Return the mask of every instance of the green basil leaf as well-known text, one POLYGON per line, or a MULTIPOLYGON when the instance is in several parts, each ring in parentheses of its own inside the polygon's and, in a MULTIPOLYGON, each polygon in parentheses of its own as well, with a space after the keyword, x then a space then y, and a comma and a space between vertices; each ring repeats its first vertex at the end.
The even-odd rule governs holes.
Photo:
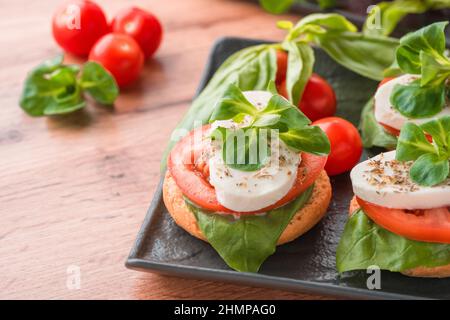
POLYGON ((243 113, 243 114, 254 115, 257 113, 257 109, 247 100, 241 90, 234 84, 230 84, 226 90, 223 97, 219 100, 211 116, 209 121, 212 122, 218 120, 224 120, 231 119, 237 115, 243 113))
POLYGON ((445 84, 420 86, 420 80, 416 80, 406 85, 401 85, 399 84, 395 85, 390 97, 390 101, 394 108, 403 115, 409 118, 423 118, 432 116, 440 112, 443 108, 445 104, 445 84))
POLYGON ((425 123, 420 126, 424 131, 432 136, 434 141, 440 148, 444 150, 444 153, 448 153, 450 156, 450 145, 449 141, 450 133, 450 116, 444 116, 434 120, 429 121, 425 123))
POLYGON ((298 152, 305 152, 321 156, 329 154, 330 150, 330 143, 326 135, 319 127, 313 126, 307 126, 301 129, 290 129, 286 132, 280 132, 279 135, 283 142, 287 145, 294 150, 298 152))
POLYGON ((369 267, 375 265, 384 270, 388 270, 394 272, 400 272, 419 267, 434 267, 446 265, 450 263, 450 245, 410 240, 386 230, 376 224, 366 216, 361 209, 353 214, 347 222, 341 237, 336 254, 336 265, 339 272, 341 273, 354 270, 365 270, 369 267))
POLYGON ((98 102, 102 104, 109 105, 113 104, 117 97, 119 93, 119 89, 114 77, 99 64, 95 62, 89 61, 84 64, 80 80, 80 84, 83 89, 88 92, 90 96, 98 102))
POLYGON ((294 0, 259 0, 259 2, 263 8, 265 10, 271 13, 276 14, 280 14, 285 12, 291 7, 294 2, 294 0))
POLYGON ((278 91, 276 86, 275 81, 270 80, 266 90, 267 91, 273 94, 274 95, 278 94, 278 91))
MULTIPOLYGON (((193 129, 194 125, 204 124, 208 122, 216 107, 216 103, 224 94, 227 89, 229 84, 233 83, 239 86, 242 91, 249 90, 265 90, 270 81, 275 81, 277 67, 276 60, 276 51, 273 45, 265 44, 246 48, 237 52, 231 56, 221 65, 202 92, 193 102, 188 111, 175 129, 175 131, 182 129, 187 132, 193 129)), ((178 135, 177 139, 171 139, 164 152, 160 170, 164 171, 166 167, 166 160, 170 151, 180 137, 178 135)))
POLYGON ((429 153, 422 155, 415 161, 410 170, 410 178, 416 183, 423 186, 433 186, 442 182, 447 179, 449 172, 449 159, 446 157, 443 158, 438 156, 437 154, 429 153))
POLYGON ((427 139, 422 129, 417 125, 408 121, 402 128, 398 141, 396 152, 396 159, 402 161, 410 161, 415 160, 421 156, 428 153, 436 153, 436 149, 427 139))
POLYGON ((335 0, 318 0, 319 5, 321 9, 329 9, 333 8, 337 6, 337 1, 335 0))
POLYGON ((304 31, 306 26, 312 26, 312 25, 320 27, 324 29, 325 32, 326 30, 333 31, 344 31, 355 32, 358 30, 357 27, 343 16, 339 14, 333 13, 316 13, 314 14, 310 14, 304 17, 297 23, 292 31, 293 33, 298 34, 304 31))
POLYGON ((294 105, 298 105, 307 82, 311 75, 314 63, 314 55, 313 50, 309 44, 301 42, 297 43, 291 41, 283 43, 283 47, 288 53, 288 65, 286 77, 286 88, 289 99, 294 105))
POLYGON ((43 63, 30 73, 26 80, 20 101, 20 105, 25 112, 32 116, 37 116, 63 114, 71 112, 84 107, 85 103, 81 91, 77 82, 77 75, 78 69, 71 66, 61 66, 62 60, 61 56, 54 59, 43 63))
POLYGON ((296 199, 282 207, 269 211, 263 216, 245 215, 236 220, 231 216, 207 212, 188 202, 186 203, 195 216, 200 229, 211 245, 222 258, 229 267, 235 270, 243 272, 257 272, 264 261, 275 252, 277 242, 282 233, 295 215, 306 203, 312 194, 313 186, 311 186, 296 199))
POLYGON ((376 121, 374 113, 374 101, 372 97, 362 110, 360 124, 361 136, 364 148, 378 147, 382 147, 388 149, 395 149, 397 142, 397 137, 389 133, 376 121))
POLYGON ((393 38, 374 36, 353 32, 326 32, 328 33, 318 34, 313 36, 312 41, 322 48, 336 61, 340 64, 353 71, 368 78, 381 81, 384 77, 384 70, 393 64, 395 57, 395 52, 398 45, 398 40, 393 38))
POLYGON ((363 27, 364 33, 375 35, 384 35, 386 36, 392 33, 399 22, 408 14, 412 13, 417 14, 425 12, 428 8, 425 2, 421 0, 393 0, 395 1, 384 2, 380 2, 375 5, 369 13, 363 27))

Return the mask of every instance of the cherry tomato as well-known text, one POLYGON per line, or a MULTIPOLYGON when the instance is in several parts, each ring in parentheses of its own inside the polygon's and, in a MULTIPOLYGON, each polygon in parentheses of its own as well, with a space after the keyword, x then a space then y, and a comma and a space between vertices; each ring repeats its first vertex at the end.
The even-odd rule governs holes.
POLYGON ((257 212, 249 212, 239 213, 226 208, 219 203, 217 199, 214 187, 209 184, 207 175, 209 171, 206 165, 198 161, 202 153, 206 139, 197 139, 200 136, 208 134, 208 125, 193 130, 176 144, 169 155, 168 162, 168 169, 174 180, 185 196, 198 205, 203 208, 212 211, 237 214, 252 214, 267 211, 282 206, 297 197, 315 181, 325 166, 326 161, 326 157, 317 156, 310 154, 302 153, 302 160, 299 166, 296 179, 293 186, 285 196, 274 204, 268 207, 262 209, 257 212))
POLYGON ((284 82, 285 82, 287 72, 288 58, 288 53, 285 51, 281 50, 277 50, 276 52, 277 62, 277 68, 276 79, 275 81, 276 85, 280 85, 284 82))
POLYGON ((144 57, 142 51, 136 41, 131 37, 125 34, 120 34, 110 33, 99 39, 92 49, 89 55, 89 60, 98 62, 104 66, 115 78, 119 86, 123 87, 130 84, 138 78, 143 65, 144 57))
POLYGON ((347 171, 353 168, 359 161, 363 150, 361 138, 357 129, 355 126, 346 120, 338 117, 327 117, 314 122, 312 125, 317 125, 326 133, 330 141, 331 149, 325 168, 326 171, 330 176, 339 174, 347 171))
POLYGON ((425 242, 433 242, 450 244, 450 215, 449 208, 445 207, 423 210, 413 210, 393 209, 384 207, 367 202, 357 197, 356 200, 368 217, 372 219, 378 225, 394 233, 409 239, 425 242))
POLYGON ((80 0, 78 1, 72 1, 68 2, 59 8, 53 16, 52 27, 53 36, 57 43, 67 52, 80 56, 87 56, 95 42, 104 35, 109 32, 109 27, 105 15, 100 7, 93 2, 80 0))
MULTIPOLYGON (((322 118, 333 116, 336 111, 336 97, 334 91, 326 80, 316 74, 312 74, 307 83, 304 90, 303 95, 299 104, 299 108, 312 122, 322 118)), ((286 87, 286 79, 278 83, 276 81, 277 90, 279 94, 288 99, 288 95, 286 87)), ((277 76, 278 78, 278 71, 277 76)))
POLYGON ((118 33, 124 33, 129 35, 135 39, 140 46, 146 58, 150 58, 156 51, 160 45, 162 38, 162 34, 163 32, 161 24, 157 18, 151 13, 136 7, 132 7, 120 11, 115 17, 112 22, 112 31, 118 33))
POLYGON ((333 89, 327 81, 318 75, 313 73, 306 84, 301 100, 299 104, 299 108, 312 122, 322 118, 334 116, 336 109, 336 97, 333 89))

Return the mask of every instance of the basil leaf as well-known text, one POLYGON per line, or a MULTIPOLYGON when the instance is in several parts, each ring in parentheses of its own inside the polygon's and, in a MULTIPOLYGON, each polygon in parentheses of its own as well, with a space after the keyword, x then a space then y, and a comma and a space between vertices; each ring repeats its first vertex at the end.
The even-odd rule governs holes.
POLYGON ((319 29, 314 28, 317 30, 323 29, 321 32, 332 31, 344 31, 355 32, 357 31, 357 27, 343 16, 339 14, 333 13, 314 13, 316 14, 311 14, 304 17, 296 24, 292 31, 291 38, 298 35, 306 30, 314 30, 307 27, 312 26, 316 26, 321 28, 319 29))
POLYGON ((266 89, 266 91, 267 91, 273 94, 274 95, 278 94, 278 91, 276 86, 275 81, 269 81, 269 83, 266 89))
POLYGON ((84 64, 81 76, 80 83, 81 87, 86 91, 98 102, 102 104, 109 105, 113 104, 119 93, 118 87, 114 77, 99 64, 95 62, 89 61, 84 64))
POLYGON ((415 161, 410 170, 410 176, 413 181, 418 184, 424 186, 433 186, 442 182, 447 179, 449 172, 449 162, 448 158, 441 158, 436 154, 429 153, 422 155, 415 161))
POLYGON ((231 216, 207 212, 188 202, 186 203, 195 216, 200 229, 212 246, 218 253, 229 267, 235 270, 243 272, 257 272, 264 261, 275 252, 277 242, 282 233, 295 215, 306 203, 309 199, 313 190, 313 186, 311 186, 296 199, 282 207, 269 211, 263 216, 245 215, 236 220, 231 216))
POLYGON ((310 45, 302 42, 297 43, 291 41, 283 43, 283 47, 288 53, 288 64, 286 78, 286 88, 289 99, 294 105, 298 105, 307 82, 311 75, 314 63, 314 55, 313 50, 310 45))
POLYGON ((434 147, 427 139, 422 129, 417 125, 408 121, 402 128, 398 141, 396 152, 396 159, 402 161, 410 161, 415 160, 421 156, 427 153, 436 153, 436 149, 434 147))
POLYGON ((271 13, 276 14, 280 14, 285 12, 291 7, 294 2, 294 0, 259 0, 259 2, 263 8, 265 10, 271 13))
MULTIPOLYGON (((224 94, 227 89, 229 84, 233 83, 239 86, 242 91, 249 90, 265 90, 270 81, 275 81, 275 77, 277 68, 276 59, 276 51, 273 45, 263 45, 253 46, 239 51, 232 55, 221 65, 202 92, 193 102, 188 111, 175 129, 176 131, 181 129, 186 132, 192 130, 194 125, 204 124, 208 122, 216 107, 215 102, 219 100, 224 94)), ((160 170, 164 171, 166 167, 166 160, 170 151, 179 139, 171 139, 164 152, 160 170)))
POLYGON ((329 154, 330 150, 330 143, 326 135, 319 127, 313 126, 307 126, 301 129, 290 129, 286 132, 280 132, 279 135, 283 142, 291 148, 298 152, 302 152, 301 151, 321 156, 329 154))
POLYGON ((333 8, 337 6, 337 0, 318 0, 318 3, 321 9, 329 9, 333 8))
POLYGON ((363 109, 361 115, 360 125, 361 135, 362 140, 364 148, 378 147, 382 147, 388 149, 395 149, 397 142, 397 137, 389 133, 376 121, 374 113, 374 100, 372 97, 368 102, 363 109))
POLYGON ((393 38, 367 35, 361 33, 351 32, 328 32, 326 33, 314 35, 312 41, 322 48, 335 60, 340 64, 353 71, 368 78, 381 81, 384 77, 384 70, 393 64, 395 57, 395 52, 399 41, 393 38))
POLYGON ((47 61, 40 65, 27 76, 20 101, 20 105, 25 112, 32 116, 37 116, 63 114, 71 112, 84 107, 85 103, 81 91, 77 82, 77 75, 78 69, 71 66, 62 66, 62 57, 60 57, 47 61))
POLYGON ((339 273, 355 270, 365 270, 369 267, 375 265, 380 267, 381 269, 396 272, 400 272, 419 267, 434 267, 446 265, 450 263, 450 245, 410 240, 386 230, 379 226, 369 219, 360 208, 348 220, 340 239, 336 254, 336 265, 339 273))
POLYGON ((390 97, 390 101, 394 108, 403 115, 409 118, 423 118, 432 116, 440 112, 443 108, 445 104, 445 84, 441 84, 436 86, 432 85, 421 86, 420 80, 416 80, 406 85, 401 85, 399 84, 395 85, 390 97))
POLYGON ((388 2, 380 2, 375 5, 369 13, 363 27, 364 33, 375 35, 384 35, 386 36, 392 33, 399 22, 408 14, 414 13, 417 14, 427 11, 428 5, 422 0, 395 0, 388 2))

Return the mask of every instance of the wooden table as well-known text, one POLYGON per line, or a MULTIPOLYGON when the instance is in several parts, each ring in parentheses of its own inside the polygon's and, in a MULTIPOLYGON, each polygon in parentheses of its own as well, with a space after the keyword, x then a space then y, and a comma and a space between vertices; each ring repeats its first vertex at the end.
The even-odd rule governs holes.
POLYGON ((163 149, 173 127, 188 108, 200 78, 208 53, 215 39, 225 35, 273 39, 282 39, 283 33, 275 27, 275 22, 281 18, 267 14, 255 5, 231 0, 199 0, 141 1, 97 0, 110 17, 119 9, 135 3, 152 11, 160 17, 165 27, 164 41, 155 58, 146 63, 140 82, 121 93, 114 112, 92 105, 82 112, 59 118, 30 118, 17 106, 22 84, 27 72, 42 61, 60 52, 51 35, 50 20, 59 0, 26 1, 17 0, 0 3, 0 154, 0 298, 87 299, 189 299, 202 298, 221 299, 322 298, 313 296, 265 289, 168 277, 131 271, 124 267, 124 263, 143 219, 159 178, 159 163, 163 149), (79 289, 70 285, 71 271, 80 269, 81 280, 79 289))

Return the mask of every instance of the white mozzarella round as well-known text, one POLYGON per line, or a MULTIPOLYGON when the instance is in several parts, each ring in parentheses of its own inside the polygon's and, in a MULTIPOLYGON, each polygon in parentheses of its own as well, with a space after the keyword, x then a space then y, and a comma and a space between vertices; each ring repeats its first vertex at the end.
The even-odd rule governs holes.
POLYGON ((426 209, 450 206, 450 178, 439 185, 431 187, 420 186, 411 181, 409 177, 409 170, 412 162, 402 162, 395 160, 395 151, 383 153, 361 163, 354 167, 350 174, 355 195, 365 201, 385 207, 401 209, 426 209))
POLYGON ((400 130, 406 122, 412 122, 416 124, 421 124, 445 115, 450 115, 450 106, 445 106, 441 112, 431 117, 416 119, 412 119, 404 116, 393 108, 390 99, 391 94, 395 85, 400 84, 405 85, 419 78, 417 75, 406 74, 398 77, 387 82, 378 88, 375 94, 374 101, 375 99, 375 117, 377 121, 396 129, 400 130))
MULTIPOLYGON (((288 193, 294 184, 301 159, 298 153, 291 151, 280 139, 276 138, 271 141, 271 151, 270 158, 266 165, 257 171, 242 171, 229 167, 224 161, 220 148, 212 142, 211 149, 211 158, 209 159, 210 183, 214 187, 218 201, 225 207, 231 210, 239 212, 247 212, 256 211, 271 205, 275 203, 288 193)), ((262 108, 266 106, 272 95, 264 91, 249 91, 243 93, 249 101, 258 108, 262 108)), ((234 122, 230 120, 217 121, 212 124, 212 128, 219 126, 230 128, 238 128, 234 122)))

